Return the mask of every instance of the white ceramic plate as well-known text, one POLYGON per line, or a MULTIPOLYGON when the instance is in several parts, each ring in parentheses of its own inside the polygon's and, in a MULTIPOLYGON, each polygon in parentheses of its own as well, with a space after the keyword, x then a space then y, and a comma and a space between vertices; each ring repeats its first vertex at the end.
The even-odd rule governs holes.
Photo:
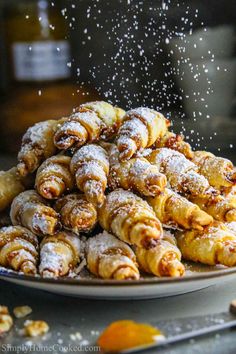
POLYGON ((86 278, 78 279, 65 278, 55 279, 45 279, 38 277, 27 276, 0 268, 0 279, 21 285, 29 287, 69 296, 75 296, 93 299, 118 299, 122 300, 129 299, 145 299, 165 297, 182 294, 198 290, 227 281, 236 281, 236 267, 230 268, 214 267, 210 267, 195 265, 188 265, 187 274, 181 278, 168 278, 146 277, 136 281, 117 281, 86 278))

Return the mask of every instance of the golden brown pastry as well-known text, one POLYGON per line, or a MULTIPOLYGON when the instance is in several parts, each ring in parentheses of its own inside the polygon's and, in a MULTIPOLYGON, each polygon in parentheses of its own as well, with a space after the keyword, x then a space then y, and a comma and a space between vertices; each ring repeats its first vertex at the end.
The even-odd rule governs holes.
POLYGON ((206 151, 195 151, 192 161, 197 165, 199 169, 199 173, 205 176, 208 180, 210 184, 217 189, 221 190, 223 188, 227 188, 231 187, 236 184, 236 170, 230 160, 220 157, 218 157, 211 153, 206 151))
POLYGON ((80 260, 81 256, 81 242, 79 238, 75 235, 67 231, 62 231, 52 236, 45 236, 41 243, 40 248, 40 259, 39 272, 42 277, 59 277, 67 275, 71 269, 72 269, 77 265, 80 260))
POLYGON ((20 193, 25 190, 26 184, 26 180, 18 175, 16 167, 14 167, 7 171, 0 171, 0 211, 4 211, 7 207, 9 207, 13 199, 20 193))
POLYGON ((202 196, 191 197, 191 201, 196 204, 202 209, 212 216, 215 219, 222 222, 226 221, 230 222, 231 221, 236 221, 236 199, 232 199, 232 200, 222 197, 224 196, 219 195, 214 197, 213 198, 209 196, 201 197, 202 196))
POLYGON ((166 186, 167 182, 165 175, 161 174, 156 166, 151 164, 150 162, 143 157, 138 157, 132 158, 127 161, 119 161, 119 151, 115 144, 111 144, 109 152, 110 171, 109 173, 108 182, 109 188, 113 190, 120 187, 126 189, 135 191, 145 196, 154 196, 158 194, 163 191, 166 186))
POLYGON ((112 235, 104 231, 104 232, 97 235, 88 239, 86 245, 86 252, 87 266, 91 273, 99 277, 106 279, 114 279, 118 280, 133 279, 139 279, 139 273, 136 262, 136 258, 134 253, 130 247, 124 242, 119 240, 112 235))
POLYGON ((76 182, 78 189, 82 191, 86 195, 87 200, 97 205, 101 205, 103 203, 105 196, 105 192, 107 185, 107 179, 109 172, 109 164, 108 155, 105 149, 100 146, 93 144, 89 144, 79 149, 73 156, 71 162, 71 171, 75 176, 76 182))
POLYGON ((149 153, 146 157, 148 161, 155 165, 159 168, 160 172, 165 174, 170 185, 173 190, 182 194, 185 196, 191 195, 192 196, 199 196, 214 195, 218 192, 212 188, 206 178, 197 172, 198 168, 194 163, 190 161, 182 154, 177 151, 171 149, 165 148, 161 148, 153 151, 149 153))
POLYGON ((154 144, 157 139, 165 135, 168 129, 169 121, 160 113, 152 109, 145 107, 138 107, 140 108, 133 109, 127 112, 124 118, 124 122, 119 130, 117 140, 117 146, 120 153, 119 157, 121 161, 129 159, 138 151, 144 148, 149 147, 154 144))
POLYGON ((60 229, 61 225, 59 217, 55 210, 48 206, 46 200, 44 199, 33 190, 28 190, 18 195, 13 201, 11 207, 10 215, 13 225, 19 225, 23 226, 27 228, 39 236, 46 235, 52 235, 60 229))
POLYGON ((110 104, 106 102, 102 101, 95 101, 91 102, 88 102, 80 105, 76 110, 77 111, 82 112, 91 111, 96 113, 103 123, 103 128, 100 137, 100 139, 105 140, 109 139, 115 135, 118 131, 118 130, 123 122, 123 121, 125 115, 125 111, 119 107, 113 106, 110 104))
POLYGON ((156 148, 162 148, 164 147, 172 149, 178 151, 183 154, 186 158, 191 159, 193 158, 194 154, 190 145, 190 144, 185 141, 182 135, 176 134, 172 132, 167 131, 165 135, 157 139, 153 146, 156 148))
POLYGON ((17 167, 19 172, 21 176, 25 176, 30 173, 33 173, 40 165, 44 160, 56 153, 56 148, 53 141, 54 130, 58 123, 56 120, 50 120, 46 121, 40 122, 29 128, 25 134, 22 139, 22 143, 21 148, 18 154, 18 160, 19 162, 17 167))
POLYGON ((3 335, 8 332, 9 332, 13 325, 13 318, 11 317, 7 306, 0 305, 0 335, 2 339, 2 335, 3 335))
POLYGON ((222 188, 222 196, 224 196, 227 200, 232 201, 232 200, 236 200, 236 186, 231 186, 233 187, 226 188, 222 188))
POLYGON ((148 204, 147 202, 131 192, 121 189, 117 189, 107 195, 105 202, 99 210, 99 221, 101 225, 106 231, 111 232, 121 240, 130 244, 140 246, 148 249, 155 246, 161 237, 163 232, 161 223, 157 218, 152 208, 148 204))
POLYGON ((236 235, 236 221, 231 221, 233 222, 226 222, 225 225, 228 229, 236 235))
POLYGON ((19 226, 8 226, 0 229, 0 265, 5 267, 14 269, 14 270, 23 272, 25 274, 29 275, 33 275, 37 273, 38 249, 38 241, 37 236, 32 233, 27 229, 23 227, 19 226))
POLYGON ((234 184, 234 186, 223 188, 221 190, 221 195, 226 199, 231 202, 236 202, 236 187, 234 184))
POLYGON ((151 197, 147 198, 148 203, 152 206, 159 220, 164 224, 175 228, 179 228, 190 229, 192 228, 202 230, 204 226, 208 225, 213 222, 213 218, 205 212, 198 207, 197 205, 190 202, 186 198, 171 190, 166 188, 161 194, 153 198, 151 197))
POLYGON ((221 264, 227 266, 231 267, 236 265, 236 235, 231 231, 224 224, 219 222, 215 222, 214 224, 208 227, 201 231, 197 230, 189 230, 176 233, 177 243, 179 248, 181 252, 184 259, 211 265, 221 264))
POLYGON ((136 247, 135 252, 139 266, 144 271, 155 275, 159 277, 167 276, 174 277, 178 277, 184 275, 185 271, 185 267, 181 262, 181 253, 176 244, 174 238, 170 237, 166 231, 164 231, 163 239, 160 240, 155 247, 147 250, 141 247, 136 247), (167 237, 164 235, 167 234, 167 237))
POLYGON ((66 229, 70 230, 79 235, 80 232, 88 232, 93 229, 97 222, 97 210, 95 205, 90 202, 88 202, 85 196, 81 194, 74 193, 65 196, 57 200, 54 206, 55 210, 61 215, 61 220, 62 224, 66 229))
POLYGON ((54 144, 60 149, 77 148, 88 142, 95 142, 101 139, 106 139, 112 136, 116 132, 117 132, 121 124, 125 112, 122 109, 114 107, 108 103, 103 101, 92 102, 83 104, 77 108, 75 112, 70 117, 62 119, 56 130, 54 138, 54 144))
POLYGON ((35 185, 37 190, 40 195, 47 199, 57 199, 65 193, 71 191, 74 187, 75 183, 74 181, 74 177, 70 171, 70 166, 71 158, 62 154, 58 154, 60 155, 53 156, 44 161, 38 169, 36 176, 35 185))

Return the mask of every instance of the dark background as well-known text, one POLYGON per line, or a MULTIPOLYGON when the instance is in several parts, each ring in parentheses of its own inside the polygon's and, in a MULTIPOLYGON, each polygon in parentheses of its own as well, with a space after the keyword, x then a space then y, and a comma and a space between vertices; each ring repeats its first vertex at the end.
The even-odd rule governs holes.
MULTIPOLYGON (((187 137, 193 144, 200 143, 200 148, 207 148, 213 151, 221 150, 223 155, 233 157, 236 121, 234 105, 230 117, 219 117, 206 121, 205 117, 194 121, 186 116, 183 108, 182 99, 173 77, 170 59, 165 45, 166 39, 171 39, 176 33, 193 31, 198 28, 217 26, 223 24, 231 24, 235 27, 236 19, 236 2, 232 0, 216 0, 172 1, 106 0, 75 0, 73 1, 56 1, 57 5, 60 5, 68 25, 69 35, 72 51, 72 81, 77 84, 78 89, 83 90, 88 87, 96 90, 100 97, 127 109, 131 107, 143 105, 154 107, 160 110, 173 120, 176 131, 184 132, 187 137)), ((0 37, 1 54, 0 59, 0 78, 1 102, 7 97, 12 87, 8 74, 8 61, 6 57, 3 26, 1 26, 0 37)), ((4 117, 1 116, 1 129, 4 129, 4 117)), ((4 8, 4 1, 0 0, 0 8, 4 8)))

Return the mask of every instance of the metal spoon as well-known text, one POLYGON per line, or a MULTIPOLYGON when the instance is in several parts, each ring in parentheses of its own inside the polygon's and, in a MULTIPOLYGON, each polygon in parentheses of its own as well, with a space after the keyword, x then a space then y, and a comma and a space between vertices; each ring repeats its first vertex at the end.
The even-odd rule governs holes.
POLYGON ((125 354, 135 353, 143 350, 160 347, 171 344, 177 343, 182 341, 199 337, 208 334, 216 332, 225 330, 231 328, 236 327, 236 300, 231 302, 228 312, 204 316, 199 316, 180 319, 176 320, 159 322, 158 327, 164 333, 173 332, 165 337, 164 335, 157 338, 157 342, 124 350, 118 352, 116 353, 125 354))

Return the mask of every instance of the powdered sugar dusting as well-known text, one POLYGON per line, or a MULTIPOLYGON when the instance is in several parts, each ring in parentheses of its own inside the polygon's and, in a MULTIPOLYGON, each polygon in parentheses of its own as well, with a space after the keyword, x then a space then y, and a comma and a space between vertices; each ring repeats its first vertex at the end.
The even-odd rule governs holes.
POLYGON ((231 222, 227 223, 226 224, 227 228, 231 231, 236 234, 236 221, 231 222))
POLYGON ((122 125, 118 135, 118 137, 122 137, 125 136, 132 138, 132 137, 135 138, 138 136, 145 137, 148 135, 147 127, 138 119, 137 118, 133 118, 132 120, 125 121, 123 125, 122 125))
POLYGON ((144 121, 150 126, 156 122, 157 116, 164 119, 164 117, 159 113, 154 110, 147 107, 138 107, 127 112, 125 118, 131 119, 138 116, 142 117, 142 121, 144 121))
POLYGON ((104 232, 97 235, 87 240, 86 250, 87 254, 91 252, 95 258, 98 258, 105 254, 109 249, 116 249, 116 253, 121 255, 125 253, 126 255, 129 254, 131 258, 135 258, 134 254, 132 250, 128 245, 111 234, 110 234, 105 231, 104 232))
POLYGON ((72 164, 75 163, 75 164, 79 162, 83 163, 90 160, 94 160, 99 161, 107 165, 109 164, 107 152, 101 146, 97 145, 89 144, 91 145, 86 145, 80 148, 74 155, 72 159, 72 164))
POLYGON ((121 189, 118 189, 108 194, 107 199, 107 203, 112 206, 114 207, 124 203, 124 204, 128 204, 138 202, 136 201, 143 203, 141 204, 147 205, 148 208, 151 208, 150 207, 145 200, 144 202, 144 200, 133 193, 132 192, 121 189))
POLYGON ((83 104, 80 107, 82 108, 89 109, 91 113, 92 111, 95 112, 100 121, 104 128, 108 128, 113 126, 116 121, 116 114, 115 110, 113 106, 107 102, 103 101, 93 101, 95 102, 91 102, 83 104))
POLYGON ((151 158, 155 153, 155 163, 159 168, 162 173, 166 174, 168 180, 171 186, 175 191, 180 192, 189 192, 194 195, 206 193, 210 188, 208 180, 197 172, 198 168, 194 163, 185 158, 185 156, 177 151, 172 150, 167 148, 160 148, 150 154, 151 158))
POLYGON ((58 276, 61 272, 63 264, 67 259, 67 255, 62 253, 55 252, 55 244, 50 242, 45 244, 44 244, 41 250, 40 255, 41 255, 39 269, 41 275, 44 271, 48 271, 52 272, 52 276, 58 276))
MULTIPOLYGON (((47 217, 47 215, 41 214, 40 214, 36 212, 32 217, 32 226, 36 233, 37 231, 37 230, 44 235, 46 235, 48 234, 50 229, 51 229, 51 227, 52 219, 51 221, 52 216, 49 220, 47 217)), ((56 217, 55 220, 56 222, 56 217)))
MULTIPOLYGON (((39 142, 45 146, 47 142, 47 141, 44 136, 46 130, 51 129, 51 122, 45 121, 42 122, 36 123, 35 125, 29 128, 25 136, 26 137, 30 140, 32 144, 35 144, 39 142)), ((24 138, 23 139, 24 141, 24 138)))
POLYGON ((43 244, 41 246, 39 271, 42 276, 62 276, 67 275, 71 268, 76 266, 82 256, 82 251, 81 242, 79 238, 74 234, 70 232, 62 231, 55 235, 50 237, 43 240, 43 244))
POLYGON ((48 132, 52 130, 54 125, 56 125, 56 121, 44 121, 37 123, 33 126, 29 128, 23 137, 22 142, 21 154, 22 153, 28 151, 34 146, 38 146, 42 149, 46 148, 48 144, 48 132))
POLYGON ((208 180, 203 176, 199 174, 195 171, 188 171, 186 175, 185 179, 187 182, 187 187, 192 194, 199 195, 210 192, 214 192, 214 189, 210 187, 208 180))

